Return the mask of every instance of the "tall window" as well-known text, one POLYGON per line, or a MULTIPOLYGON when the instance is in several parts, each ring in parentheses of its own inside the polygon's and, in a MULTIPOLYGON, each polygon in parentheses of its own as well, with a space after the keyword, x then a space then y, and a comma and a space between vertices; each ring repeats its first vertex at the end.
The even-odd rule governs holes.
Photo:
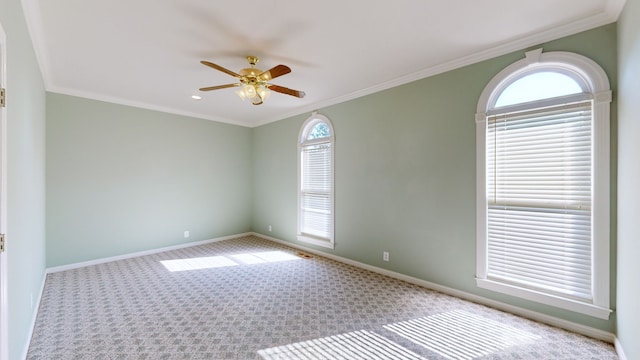
POLYGON ((334 248, 333 204, 334 200, 333 191, 333 184, 334 134, 332 126, 328 118, 313 112, 311 117, 306 120, 302 127, 299 137, 298 228, 298 240, 317 245, 334 248))
POLYGON ((541 49, 526 53, 526 58, 504 69, 486 87, 478 103, 477 126, 478 226, 477 282, 480 287, 605 319, 609 316, 609 108, 611 94, 606 74, 596 63, 580 55, 562 52, 543 53, 541 49))

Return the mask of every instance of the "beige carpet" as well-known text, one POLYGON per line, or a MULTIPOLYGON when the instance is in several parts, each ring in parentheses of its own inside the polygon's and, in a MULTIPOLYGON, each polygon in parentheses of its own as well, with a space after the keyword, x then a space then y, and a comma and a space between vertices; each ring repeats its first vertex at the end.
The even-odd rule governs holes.
POLYGON ((396 359, 618 359, 612 345, 535 322, 320 257, 306 259, 296 255, 296 250, 255 237, 251 236, 216 243, 61 272, 48 275, 27 359, 396 359))

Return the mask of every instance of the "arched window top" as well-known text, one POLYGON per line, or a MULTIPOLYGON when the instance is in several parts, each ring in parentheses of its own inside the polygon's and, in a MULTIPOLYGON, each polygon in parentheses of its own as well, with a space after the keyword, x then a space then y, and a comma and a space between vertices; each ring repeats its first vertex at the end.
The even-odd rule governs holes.
POLYGON ((314 112, 305 122, 302 127, 299 139, 300 144, 322 141, 332 141, 334 136, 332 124, 326 116, 318 114, 314 112))
POLYGON ((499 107, 518 104, 540 100, 586 92, 583 84, 579 84, 576 79, 568 75, 558 72, 544 69, 540 70, 537 69, 532 72, 525 75, 509 84, 498 96, 494 107, 499 107))
POLYGON ((306 135, 306 140, 313 140, 321 138, 329 137, 331 136, 331 132, 329 126, 324 122, 317 122, 310 130, 307 136, 306 135))
POLYGON ((543 53, 541 49, 526 52, 526 57, 510 65, 494 76, 484 89, 479 99, 477 109, 477 121, 484 121, 486 115, 514 109, 518 110, 532 106, 537 107, 562 103, 592 99, 598 102, 611 102, 611 93, 608 77, 599 65, 592 60, 581 55, 569 52, 553 52, 543 53), (545 85, 539 88, 540 83, 545 85))

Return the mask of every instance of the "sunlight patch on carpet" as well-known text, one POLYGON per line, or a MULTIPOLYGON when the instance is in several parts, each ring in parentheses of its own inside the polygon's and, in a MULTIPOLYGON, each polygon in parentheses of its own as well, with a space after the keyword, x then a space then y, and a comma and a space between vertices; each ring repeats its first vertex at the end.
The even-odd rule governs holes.
POLYGON ((236 260, 237 260, 245 264, 252 264, 270 262, 275 262, 295 260, 300 260, 297 256, 286 252, 280 251, 270 251, 268 252, 250 253, 231 255, 229 256, 236 260))
POLYGON ((183 259, 165 260, 160 262, 166 269, 172 272, 183 271, 198 270, 232 266, 258 264, 261 263, 269 263, 294 260, 300 260, 300 258, 292 254, 282 251, 270 251, 266 252, 245 253, 223 256, 200 257, 183 259))
POLYGON ((463 311, 457 310, 426 317, 387 325, 383 327, 413 342, 439 354, 449 359, 458 360, 468 360, 498 352, 513 346, 529 344, 541 338, 530 333, 502 323, 463 311))
POLYGON ((356 360, 391 359, 424 360, 424 358, 376 333, 364 330, 291 344, 267 349, 259 350, 258 354, 265 360, 322 359, 343 359, 356 360))

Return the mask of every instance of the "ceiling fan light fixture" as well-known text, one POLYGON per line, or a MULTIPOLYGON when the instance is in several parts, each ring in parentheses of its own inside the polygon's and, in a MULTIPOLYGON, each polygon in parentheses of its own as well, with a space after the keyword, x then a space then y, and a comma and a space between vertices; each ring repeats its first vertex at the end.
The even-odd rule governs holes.
POLYGON ((270 91, 267 89, 263 87, 258 87, 256 91, 258 95, 263 101, 267 100, 270 94, 270 91))
POLYGON ((243 87, 243 91, 245 94, 246 98, 253 98, 256 96, 257 92, 254 86, 252 85, 246 85, 243 87))
POLYGON ((261 104, 268 98, 270 94, 269 90, 261 86, 257 85, 252 85, 248 84, 243 86, 236 93, 242 100, 249 99, 251 100, 252 104, 257 105, 261 104))
POLYGON ((236 93, 243 101, 247 98, 245 93, 244 90, 245 89, 240 88, 242 89, 237 90, 236 93))

